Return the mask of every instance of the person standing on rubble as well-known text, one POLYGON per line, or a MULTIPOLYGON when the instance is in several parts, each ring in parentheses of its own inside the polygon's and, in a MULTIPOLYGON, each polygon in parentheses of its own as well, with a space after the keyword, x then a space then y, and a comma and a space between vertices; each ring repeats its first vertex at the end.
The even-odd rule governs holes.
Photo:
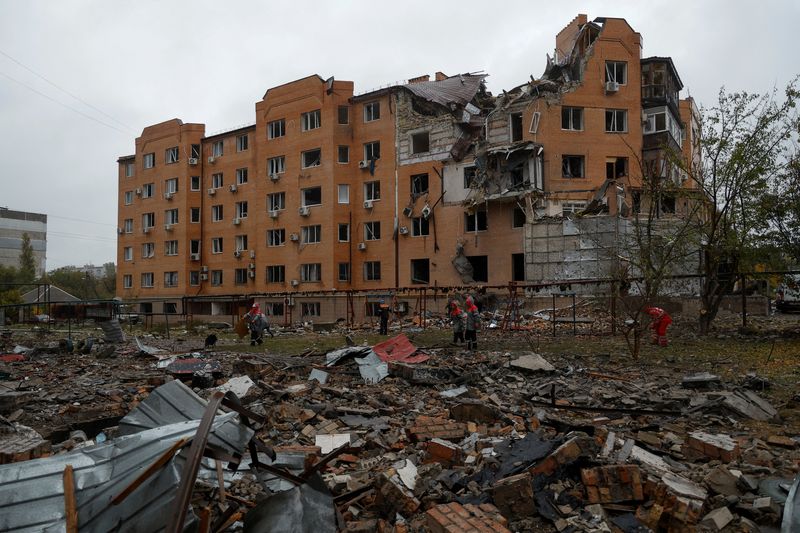
POLYGON ((667 312, 660 308, 656 307, 647 307, 644 311, 651 316, 652 320, 650 327, 652 328, 652 344, 656 344, 662 347, 668 347, 667 328, 672 322, 672 318, 667 312))
POLYGON ((456 299, 453 299, 448 306, 448 312, 453 330, 453 344, 459 344, 464 343, 464 319, 463 312, 460 308, 456 299))
POLYGON ((270 336, 274 336, 270 330, 268 322, 265 315, 261 311, 258 303, 254 303, 250 310, 243 317, 248 326, 250 333, 251 341, 250 345, 253 346, 262 344, 263 340, 264 331, 268 332, 270 336))
POLYGON ((471 351, 477 349, 477 331, 480 327, 480 315, 478 309, 471 296, 467 296, 465 305, 466 309, 466 332, 465 337, 467 345, 467 349, 471 351))
POLYGON ((380 335, 388 335, 388 324, 390 311, 388 303, 387 305, 384 299, 380 299, 379 304, 379 309, 378 309, 380 325, 380 335))

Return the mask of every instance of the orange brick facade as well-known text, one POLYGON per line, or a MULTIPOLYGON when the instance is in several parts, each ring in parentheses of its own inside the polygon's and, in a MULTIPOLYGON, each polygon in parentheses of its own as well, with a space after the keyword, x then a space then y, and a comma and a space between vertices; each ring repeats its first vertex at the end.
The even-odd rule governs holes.
MULTIPOLYGON (((506 195, 504 191, 468 205, 471 192, 464 176, 483 163, 481 146, 502 174, 506 169, 496 150, 527 150, 531 154, 524 187, 537 198, 527 217, 558 215, 571 201, 585 205, 595 199, 615 167, 614 183, 625 183, 623 195, 609 193, 602 199, 610 215, 617 214, 619 201, 630 205, 640 172, 634 163, 643 150, 643 117, 640 62, 642 39, 623 19, 599 19, 591 23, 581 14, 556 36, 557 59, 573 50, 580 78, 563 83, 558 91, 538 93, 545 85, 526 84, 496 98, 484 92, 481 75, 421 77, 406 85, 354 96, 354 83, 312 76, 269 89, 255 107, 255 125, 207 137, 203 124, 185 124, 176 119, 145 128, 136 142, 135 155, 119 158, 119 194, 118 295, 126 300, 175 299, 185 296, 214 297, 358 289, 382 292, 391 287, 464 286, 465 275, 454 266, 454 258, 460 253, 474 266, 474 285, 498 285, 525 280, 525 195, 506 195), (612 92, 607 85, 609 61, 626 76, 612 92), (580 109, 581 119, 564 128, 564 108, 580 109), (621 110, 620 117, 619 131, 608 132, 609 110, 621 110), (583 175, 566 177, 564 156, 574 156, 575 172, 583 175), (462 99, 460 84, 477 88, 462 99), (464 153, 457 153, 464 142, 473 143, 464 153), (455 93, 452 103, 436 99, 455 93), (613 166, 618 157, 628 162, 613 166)), ((682 122, 690 123, 691 101, 681 101, 682 122)), ((681 145, 688 157, 694 130, 681 145)), ((342 313, 328 310, 331 319, 342 313)))

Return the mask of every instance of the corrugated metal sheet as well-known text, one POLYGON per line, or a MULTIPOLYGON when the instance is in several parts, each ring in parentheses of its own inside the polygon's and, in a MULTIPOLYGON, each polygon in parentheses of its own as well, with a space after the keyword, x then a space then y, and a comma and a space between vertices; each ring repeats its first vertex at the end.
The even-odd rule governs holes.
POLYGON ((459 75, 439 81, 429 81, 404 85, 403 87, 423 99, 446 106, 452 103, 463 106, 470 102, 476 95, 485 76, 486 75, 459 75))
MULTIPOLYGON (((207 403, 181 383, 174 381, 160 387, 126 417, 120 427, 123 436, 108 442, 53 457, 0 466, 0 531, 41 532, 65 531, 63 473, 65 465, 72 464, 74 471, 79 526, 81 531, 105 531, 154 532, 163 530, 174 499, 187 449, 179 454, 155 475, 149 478, 120 504, 114 507, 110 502, 142 472, 180 439, 194 436, 207 403)), ((253 435, 253 431, 239 423, 236 413, 218 414, 213 424, 209 443, 220 447, 230 454, 241 452, 253 435)))
MULTIPOLYGON (((185 450, 156 474, 148 479, 119 505, 112 506, 110 501, 177 441, 195 435, 199 422, 194 420, 161 427, 118 438, 108 442, 47 458, 0 466, 0 531, 53 532, 65 530, 63 472, 66 465, 72 464, 74 472, 79 527, 81 531, 105 531, 154 532, 164 530, 179 480, 185 450)), ((230 422, 237 414, 229 413, 214 420, 214 430, 230 422)), ((240 451, 245 446, 245 442, 229 452, 240 451)))

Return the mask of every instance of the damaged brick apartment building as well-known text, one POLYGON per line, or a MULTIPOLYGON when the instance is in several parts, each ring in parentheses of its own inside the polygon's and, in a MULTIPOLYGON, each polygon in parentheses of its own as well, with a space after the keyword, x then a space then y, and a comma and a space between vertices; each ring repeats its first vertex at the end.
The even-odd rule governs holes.
MULTIPOLYGON (((192 315, 236 315, 249 297, 256 296, 277 319, 335 320, 347 313, 344 293, 360 290, 368 304, 354 312, 368 315, 381 295, 423 287, 473 287, 601 277, 607 267, 600 249, 577 241, 572 218, 602 224, 636 215, 641 208, 641 170, 669 145, 691 161, 699 127, 692 99, 679 99, 682 83, 670 57, 642 57, 642 38, 623 18, 589 18, 580 14, 558 33, 554 57, 548 56, 544 75, 495 96, 486 91, 484 73, 425 76, 370 92, 355 95, 353 82, 311 76, 269 89, 255 107, 255 125, 206 137, 204 125, 172 120, 146 127, 136 142, 136 154, 119 158, 118 297, 140 304, 139 312, 185 312, 192 315)), ((675 197, 659 197, 659 212, 666 216, 681 211, 675 197)), ((662 164, 658 171, 684 188, 691 182, 662 164)))

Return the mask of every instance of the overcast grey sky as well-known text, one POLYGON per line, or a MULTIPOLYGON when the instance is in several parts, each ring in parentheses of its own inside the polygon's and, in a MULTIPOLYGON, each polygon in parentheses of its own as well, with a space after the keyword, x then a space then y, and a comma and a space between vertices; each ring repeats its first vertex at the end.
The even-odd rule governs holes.
POLYGON ((0 206, 48 214, 47 268, 116 260, 117 156, 134 153, 134 141, 145 126, 176 117, 186 122, 205 122, 207 134, 255 121, 254 104, 270 87, 312 74, 354 81, 356 93, 438 70, 450 74, 486 70, 489 89, 496 93, 543 74, 546 53, 553 53, 555 34, 580 12, 593 17, 622 17, 643 36, 644 56, 671 56, 686 87, 681 96, 692 95, 701 104, 712 105, 721 84, 732 90, 763 92, 784 84, 800 71, 795 35, 800 7, 799 1, 565 1, 349 1, 220 1, 0 0, 0 206))

